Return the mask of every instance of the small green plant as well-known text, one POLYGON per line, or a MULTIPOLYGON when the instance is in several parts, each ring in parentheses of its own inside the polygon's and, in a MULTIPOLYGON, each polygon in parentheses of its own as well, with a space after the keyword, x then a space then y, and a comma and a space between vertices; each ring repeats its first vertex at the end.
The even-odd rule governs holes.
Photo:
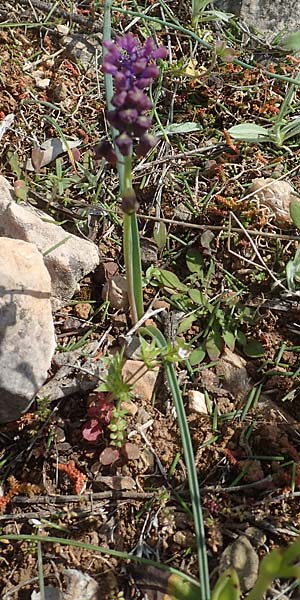
POLYGON ((191 247, 186 254, 186 264, 190 273, 183 282, 173 272, 155 267, 149 267, 146 274, 146 280, 147 284, 159 285, 169 296, 172 304, 175 308, 183 313, 178 329, 179 335, 189 330, 199 320, 205 323, 198 334, 191 340, 189 361, 192 366, 200 363, 207 354, 212 362, 218 358, 226 345, 232 352, 237 344, 242 348, 246 355, 255 357, 263 355, 263 349, 260 343, 254 340, 249 343, 240 326, 249 323, 253 320, 252 310, 239 301, 239 292, 229 296, 225 295, 215 298, 211 286, 211 281, 214 274, 214 264, 211 258, 206 265, 200 250, 191 247))
POLYGON ((300 289, 300 246, 297 250, 293 259, 288 261, 286 268, 286 279, 288 288, 292 293, 300 289))
POLYGON ((293 84, 290 84, 278 114, 269 128, 249 122, 233 126, 228 131, 232 139, 258 143, 263 142, 272 143, 279 147, 283 147, 288 140, 299 135, 300 133, 300 118, 296 117, 289 120, 286 119, 291 110, 291 105, 297 89, 297 85, 293 84))
MULTIPOLYGON (((279 549, 275 549, 263 558, 260 564, 259 572, 257 580, 252 590, 245 596, 245 600, 262 600, 272 583, 276 579, 300 579, 300 568, 299 564, 300 556, 300 538, 283 550, 279 549)), ((242 597, 237 574, 234 569, 230 569, 221 575, 212 593, 211 600, 238 600, 242 597)))
POLYGON ((218 10, 207 10, 207 6, 211 3, 211 0, 192 0, 192 25, 196 30, 200 24, 213 21, 220 20, 227 22, 232 18, 233 14, 223 12, 218 10))

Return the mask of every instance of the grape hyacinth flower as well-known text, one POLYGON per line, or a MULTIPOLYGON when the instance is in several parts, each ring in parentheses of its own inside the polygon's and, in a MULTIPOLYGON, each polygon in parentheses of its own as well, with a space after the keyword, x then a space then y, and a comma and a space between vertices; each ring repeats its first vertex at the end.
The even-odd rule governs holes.
POLYGON ((149 134, 149 129, 152 123, 149 111, 152 107, 152 102, 145 91, 159 74, 159 70, 156 63, 158 59, 166 57, 168 51, 163 47, 156 48, 154 40, 150 38, 143 43, 130 32, 113 40, 107 39, 103 42, 105 52, 102 69, 106 76, 106 93, 108 97, 109 109, 107 113, 107 118, 113 130, 113 134, 116 151, 107 142, 102 142, 98 148, 98 153, 118 167, 123 216, 123 243, 126 278, 131 315, 133 325, 144 315, 142 280, 142 273, 137 212, 139 206, 132 182, 132 167, 133 145, 136 141, 135 151, 137 156, 142 156, 157 143, 155 136, 149 134), (114 87, 114 93, 111 92, 111 83, 114 87))
POLYGON ((111 101, 114 109, 108 111, 107 116, 109 122, 119 132, 114 141, 123 157, 131 156, 133 148, 133 142, 136 138, 139 142, 136 150, 138 155, 144 155, 156 142, 156 138, 148 133, 151 123, 151 119, 147 114, 153 105, 145 91, 159 74, 159 70, 156 64, 157 59, 166 58, 167 52, 164 47, 156 48, 153 38, 149 38, 142 44, 131 32, 123 36, 117 37, 115 41, 105 41, 103 44, 107 51, 103 63, 103 72, 112 75, 115 91, 111 101))

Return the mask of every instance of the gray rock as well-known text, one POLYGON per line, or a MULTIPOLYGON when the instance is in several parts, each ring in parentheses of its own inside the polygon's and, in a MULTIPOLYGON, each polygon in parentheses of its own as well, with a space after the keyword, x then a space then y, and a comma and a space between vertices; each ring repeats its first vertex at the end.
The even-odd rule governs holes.
POLYGON ((107 368, 103 361, 100 360, 94 361, 95 351, 98 347, 98 343, 92 342, 84 346, 84 356, 81 348, 73 351, 54 355, 53 360, 53 366, 58 369, 54 376, 42 386, 38 393, 39 399, 47 398, 49 402, 63 398, 78 393, 84 393, 88 391, 94 390, 107 373, 107 368))
POLYGON ((4 177, 0 177, 0 236, 23 240, 35 244, 38 249, 44 256, 44 262, 50 274, 52 287, 52 305, 55 310, 65 304, 72 298, 77 288, 77 283, 88 273, 94 270, 99 265, 99 254, 97 246, 91 242, 67 233, 63 228, 55 224, 54 220, 46 214, 25 205, 16 203, 12 194, 12 188, 4 177))
MULTIPOLYGON (((64 600, 64 598, 63 593, 57 588, 52 587, 54 586, 45 586, 44 591, 44 600, 64 600)), ((42 597, 40 592, 33 591, 31 595, 31 600, 41 600, 42 597)))
POLYGON ((141 260, 144 267, 148 267, 152 264, 157 264, 158 258, 158 247, 154 240, 146 237, 140 237, 141 256, 141 260))
POLYGON ((174 220, 180 221, 189 222, 192 220, 193 216, 192 212, 189 209, 183 202, 179 202, 179 204, 175 207, 174 212, 174 220))
POLYGON ((237 572, 239 578, 241 589, 243 593, 252 589, 257 579, 259 564, 259 559, 257 554, 249 540, 245 535, 241 535, 231 544, 224 550, 221 556, 218 569, 220 575, 228 568, 233 567, 237 572))
POLYGON ((100 58, 102 53, 102 44, 100 36, 89 36, 77 34, 72 34, 62 37, 62 44, 65 45, 65 49, 64 54, 71 60, 80 64, 87 71, 91 66, 95 66, 96 52, 97 51, 100 58))
POLYGON ((272 34, 273 36, 280 31, 289 32, 299 30, 300 16, 300 5, 299 0, 264 0, 214 0, 214 6, 225 12, 233 13, 248 25, 254 27, 256 31, 260 31, 264 33, 272 34))
POLYGON ((230 392, 235 399, 242 405, 246 400, 251 388, 250 382, 246 368, 246 361, 240 356, 226 347, 216 366, 216 373, 221 379, 223 387, 230 392))
POLYGON ((51 294, 51 282, 49 274, 44 264, 42 256, 34 244, 2 237, 0 241, 0 399, 0 423, 4 423, 18 419, 28 407, 35 395, 46 379, 47 374, 55 348, 55 340, 50 298, 51 294))
POLYGON ((64 578, 66 583, 67 590, 64 594, 64 600, 75 600, 81 598, 87 600, 97 600, 101 597, 100 593, 100 589, 99 585, 96 580, 86 573, 81 572, 77 569, 66 569, 64 578))

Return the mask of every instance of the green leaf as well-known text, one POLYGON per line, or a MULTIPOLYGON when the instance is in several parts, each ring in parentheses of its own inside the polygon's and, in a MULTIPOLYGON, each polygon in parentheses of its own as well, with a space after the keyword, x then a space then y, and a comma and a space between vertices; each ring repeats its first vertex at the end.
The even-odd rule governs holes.
POLYGON ((153 237, 159 249, 162 250, 164 247, 166 243, 167 237, 167 231, 166 226, 164 222, 160 222, 154 229, 153 233, 153 237))
POLYGON ((262 345, 259 341, 255 340, 250 340, 250 341, 246 343, 247 344, 243 346, 243 350, 246 355, 252 358, 256 358, 261 357, 264 355, 264 349, 262 345))
POLYGON ((186 580, 182 577, 180 577, 176 574, 172 574, 168 577, 167 588, 167 594, 166 598, 170 598, 170 600, 199 600, 199 590, 197 586, 186 580))
POLYGON ((158 279, 161 284, 164 287, 172 291, 175 290, 185 291, 187 290, 187 286, 181 282, 180 281, 178 277, 172 272, 167 270, 161 269, 163 270, 160 270, 158 275, 158 279))
POLYGON ((264 141, 269 140, 269 131, 265 128, 254 123, 245 123, 243 124, 235 125, 228 130, 229 135, 234 139, 238 140, 251 141, 264 141))
POLYGON ((225 343, 228 348, 232 351, 234 350, 235 346, 236 339, 232 332, 230 331, 225 331, 222 336, 225 343))
POLYGON ((179 325, 178 330, 178 334, 180 334, 184 332, 189 330, 192 325, 197 318, 197 315, 193 314, 192 314, 183 319, 179 325))
POLYGON ((211 361, 214 361, 218 359, 221 353, 222 347, 222 341, 221 337, 219 333, 215 331, 215 332, 211 334, 208 338, 205 343, 207 353, 211 361))
POLYGON ((203 258, 202 254, 199 250, 195 248, 192 248, 187 251, 186 258, 186 263, 188 268, 191 273, 198 273, 202 275, 203 275, 203 258))
MULTIPOLYGON (((199 131, 203 129, 203 128, 200 124, 193 122, 183 122, 181 123, 174 123, 168 126, 164 127, 164 133, 167 135, 173 135, 175 134, 179 135, 186 134, 199 131)), ((157 135, 159 135, 159 132, 157 132, 157 135)))
POLYGON ((21 173, 22 173, 17 153, 16 152, 8 151, 6 156, 9 164, 13 172, 17 177, 19 180, 21 177, 21 173))
POLYGON ((195 304, 203 306, 203 296, 202 292, 198 289, 197 288, 193 288, 188 290, 188 293, 191 299, 195 304))
POLYGON ((242 331, 238 330, 236 334, 236 342, 243 346, 245 346, 247 342, 246 336, 245 335, 242 331))
POLYGON ((192 20, 193 20, 201 14, 209 3, 210 3, 211 0, 192 0, 192 20))
POLYGON ((164 600, 199 600, 199 588, 196 581, 195 584, 184 577, 177 574, 165 572, 152 566, 144 565, 133 566, 133 572, 135 580, 138 585, 143 591, 143 598, 145 596, 149 600, 164 600))
MULTIPOLYGON (((164 366, 177 415, 185 461, 187 469, 187 477, 190 491, 197 545, 199 577, 201 584, 201 589, 199 592, 199 600, 211 599, 207 552, 205 541, 205 533, 198 479, 198 475, 195 463, 194 452, 189 427, 187 420, 182 396, 173 364, 166 362, 164 366)), ((144 331, 156 339, 158 345, 162 350, 166 345, 166 340, 160 331, 155 327, 146 327, 144 331)))
POLYGON ((287 50, 296 52, 300 51, 300 31, 295 31, 285 37, 282 44, 287 50))
POLYGON ((280 128, 280 132, 284 140, 284 141, 292 137, 293 137, 297 136, 300 132, 300 119, 298 118, 292 120, 288 123, 282 127, 280 128))
POLYGON ((28 192, 28 188, 24 180, 16 180, 14 183, 14 191, 17 198, 24 201, 27 199, 28 192))
POLYGON ((300 202, 298 201, 294 201, 290 203, 289 208, 290 216, 293 223, 299 230, 300 228, 300 202))
POLYGON ((193 366, 197 365, 202 362, 205 357, 206 353, 206 352, 203 347, 204 346, 199 346, 198 348, 194 349, 190 355, 189 360, 189 361, 192 367, 193 366))
POLYGON ((212 592, 211 600, 240 600, 241 594, 238 576, 236 572, 232 567, 223 573, 219 578, 212 592))

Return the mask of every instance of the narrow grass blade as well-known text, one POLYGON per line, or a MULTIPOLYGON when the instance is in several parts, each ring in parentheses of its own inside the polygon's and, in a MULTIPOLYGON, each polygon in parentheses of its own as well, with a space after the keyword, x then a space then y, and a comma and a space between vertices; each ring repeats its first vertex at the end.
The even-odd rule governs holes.
MULTIPOLYGON (((210 600, 210 588, 209 575, 205 537, 204 523, 202 514, 200 494, 192 444, 181 392, 179 388, 175 370, 172 363, 165 362, 164 367, 176 410, 179 425, 181 434, 183 450, 187 469, 188 481, 190 490, 197 543, 199 574, 201 586, 199 600, 210 600)), ((167 343, 162 333, 154 327, 147 327, 144 331, 154 338, 160 348, 164 348, 167 343)))
POLYGON ((135 213, 129 216, 130 220, 131 231, 132 249, 132 273, 134 284, 134 289, 135 303, 137 314, 138 320, 143 317, 144 311, 142 285, 141 259, 140 246, 138 224, 136 215, 135 213))
POLYGON ((45 595, 44 577, 43 570, 42 545, 40 541, 37 544, 37 552, 38 572, 39 581, 40 595, 40 600, 46 600, 45 595))
POLYGON ((176 569, 164 564, 156 562, 155 561, 109 548, 86 543, 75 540, 71 540, 63 538, 41 535, 11 534, 0 536, 0 542, 5 542, 7 540, 24 541, 29 543, 33 542, 50 543, 80 548, 91 552, 110 556, 124 560, 135 562, 142 564, 153 566, 157 568, 180 577, 200 589, 199 583, 192 577, 176 569))

